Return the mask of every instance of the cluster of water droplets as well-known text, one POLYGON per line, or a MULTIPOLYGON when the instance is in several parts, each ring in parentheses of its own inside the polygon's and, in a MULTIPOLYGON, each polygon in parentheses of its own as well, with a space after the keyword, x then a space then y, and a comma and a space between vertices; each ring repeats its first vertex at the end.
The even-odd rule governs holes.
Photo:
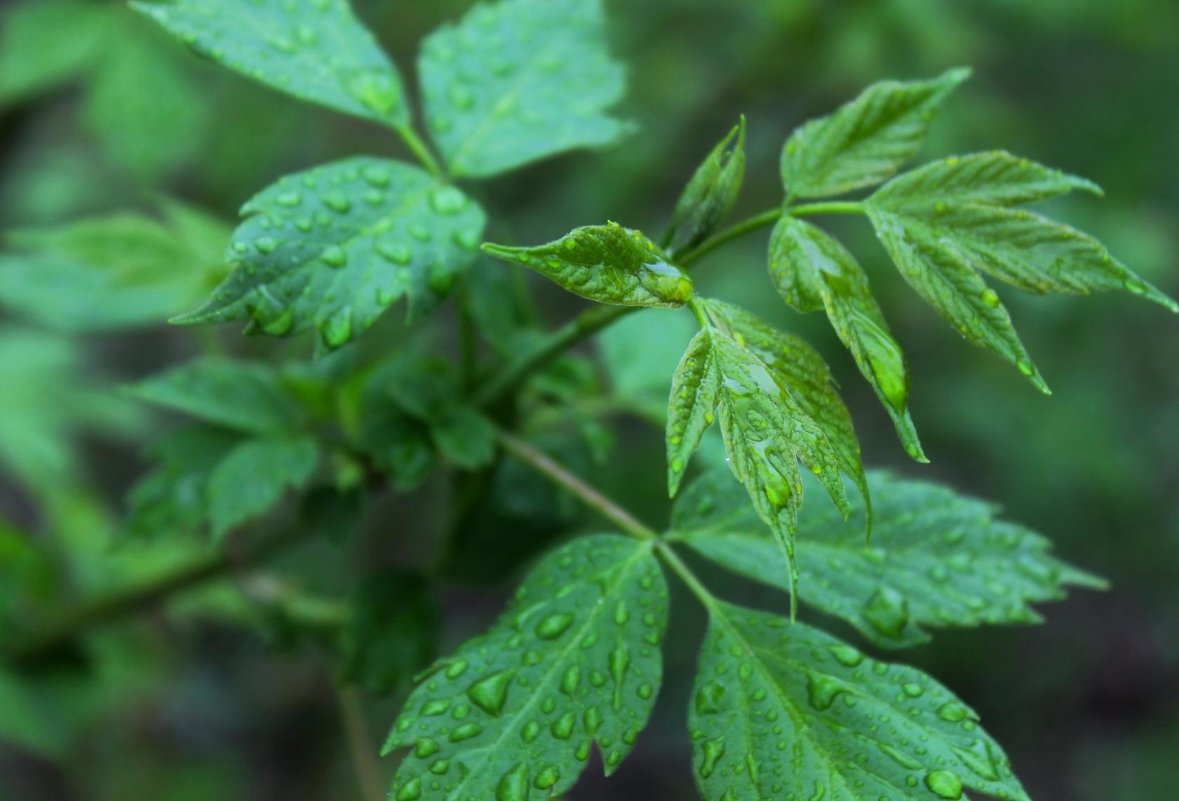
POLYGON ((394 799, 405 801, 448 796, 493 797, 502 801, 526 801, 572 785, 598 743, 608 773, 613 771, 633 745, 652 708, 661 676, 659 647, 666 627, 667 588, 649 549, 613 535, 580 539, 545 560, 523 585, 512 608, 490 633, 464 646, 417 689, 394 727, 387 748, 408 747, 411 755, 398 774, 394 799))

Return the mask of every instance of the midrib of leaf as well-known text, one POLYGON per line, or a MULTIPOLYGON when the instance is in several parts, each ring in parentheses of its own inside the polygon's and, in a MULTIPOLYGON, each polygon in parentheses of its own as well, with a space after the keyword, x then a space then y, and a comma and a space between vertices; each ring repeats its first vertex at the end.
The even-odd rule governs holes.
MULTIPOLYGON (((746 639, 724 613, 721 606, 713 596, 712 603, 706 605, 714 619, 720 622, 727 636, 735 640, 770 685, 774 694, 793 721, 798 733, 811 733, 812 729, 807 722, 805 713, 801 712, 777 681, 765 663, 760 657, 757 648, 746 639)), ((832 758, 824 748, 818 746, 815 750, 820 753, 827 768, 828 777, 833 783, 837 781, 846 791, 851 792, 845 776, 838 770, 832 758)), ((839 729, 861 741, 877 747, 877 743, 861 733, 836 724, 839 729)), ((895 784, 860 764, 859 768, 879 779, 884 783, 906 793, 910 789, 895 784)), ((748 707, 748 701, 742 692, 742 699, 748 713, 745 718, 752 721, 752 714, 748 707)), ((842 679, 828 674, 824 674, 841 685, 848 686, 842 679)), ((793 759, 795 772, 800 773, 798 761, 793 759)), ((855 692, 850 687, 845 692, 855 692)))
MULTIPOLYGON (((495 754, 499 752, 506 738, 518 730, 518 723, 539 703, 544 692, 555 680, 559 669, 571 651, 578 647, 582 634, 591 629, 603 607, 606 599, 627 578, 636 562, 642 557, 651 554, 655 543, 651 541, 637 541, 634 553, 623 562, 596 573, 578 579, 578 583, 591 583, 599 577, 616 570, 616 578, 601 595, 583 624, 576 629, 577 636, 568 637, 568 642, 560 651, 558 657, 551 660, 551 666, 537 685, 530 699, 516 714, 517 723, 505 726, 500 736, 479 751, 484 754, 495 754)), ((464 799, 462 792, 478 771, 474 767, 447 797, 451 799, 464 799)), ((479 764, 487 762, 484 757, 479 764)))

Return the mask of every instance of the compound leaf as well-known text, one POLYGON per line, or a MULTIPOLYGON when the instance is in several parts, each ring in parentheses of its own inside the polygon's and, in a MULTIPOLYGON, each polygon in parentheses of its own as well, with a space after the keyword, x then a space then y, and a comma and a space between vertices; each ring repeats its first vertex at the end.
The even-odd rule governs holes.
POLYGON ((664 245, 674 252, 681 252, 702 242, 729 213, 736 201, 742 185, 745 169, 745 120, 743 116, 739 123, 712 150, 690 179, 678 200, 664 245))
POLYGON ((248 433, 266 434, 290 430, 301 422, 302 414, 296 402, 286 393, 276 373, 266 365, 215 357, 205 357, 149 378, 133 386, 132 391, 136 396, 150 403, 216 425, 248 433))
POLYGON ((399 129, 409 126, 409 110, 399 74, 367 29, 359 22, 346 0, 174 0, 168 3, 132 2, 132 6, 142 11, 200 54, 253 79, 298 98, 399 129))
POLYGON ((784 786, 793 787, 800 797, 840 801, 950 801, 963 798, 965 788, 1012 801, 1029 801, 999 745, 977 725, 977 715, 934 679, 915 668, 867 659, 854 648, 818 630, 769 614, 717 602, 710 605, 710 623, 700 658, 690 715, 697 782, 706 801, 758 801, 783 798, 784 786))
POLYGON ((712 343, 713 334, 708 328, 698 332, 690 342, 673 375, 667 415, 666 432, 669 495, 675 497, 688 461, 698 448, 705 432, 714 420, 720 389, 720 375, 712 343))
POLYGON ((1079 188, 1099 192, 1092 183, 1001 152, 993 152, 943 159, 894 179, 867 199, 865 206, 879 238, 909 284, 970 341, 992 349, 1014 364, 1044 392, 1047 388, 1011 325, 1010 317, 997 295, 980 276, 983 272, 1028 291, 1086 294, 1092 291, 1123 289, 1146 297, 1178 312, 1179 305, 1113 258, 1105 247, 1090 236, 1013 205, 1044 199, 1079 188))
POLYGON ((818 197, 841 194, 885 181, 917 152, 927 134, 935 111, 949 94, 970 75, 968 69, 952 69, 934 79, 909 82, 884 81, 870 86, 855 99, 828 116, 808 122, 795 131, 785 144, 781 159, 782 178, 790 197, 818 197))
POLYGON ((899 437, 907 452, 918 461, 926 460, 907 407, 910 381, 909 367, 900 346, 892 336, 882 312, 871 291, 867 277, 853 255, 839 242, 811 224, 786 215, 777 224, 770 239, 769 268, 779 293, 790 306, 805 312, 824 308, 838 337, 851 353, 860 371, 869 382, 892 418, 899 437))
POLYGON ((493 5, 477 4, 457 25, 445 25, 425 39, 419 65, 427 124, 453 175, 467 177, 487 177, 572 148, 607 146, 628 132, 630 126, 604 113, 625 93, 624 69, 610 57, 604 37, 604 16, 601 0, 504 0, 493 5))
POLYGON ((228 255, 235 269, 202 309, 173 320, 184 325, 251 318, 250 330, 280 336, 315 326, 327 348, 339 348, 370 327, 387 307, 403 295, 408 296, 410 318, 417 318, 443 300, 474 256, 486 221, 482 209, 459 190, 410 165, 386 160, 360 157, 333 163, 282 179, 250 200, 241 211, 246 218, 236 231, 228 255))
POLYGON ((488 633, 468 642, 425 674, 392 729, 384 751, 413 748, 399 767, 390 798, 421 801, 458 801, 472 798, 529 801, 559 796, 574 785, 597 741, 608 775, 618 767, 649 718, 661 680, 662 666, 659 646, 666 628, 667 587, 650 544, 612 534, 583 537, 550 554, 534 569, 517 592, 513 605, 488 633))
MULTIPOLYGON (((935 484, 901 479, 879 471, 868 472, 868 486, 875 500, 873 543, 865 548, 861 527, 821 507, 804 505, 799 517, 798 565, 805 578, 798 589, 801 602, 846 620, 872 642, 883 647, 905 647, 929 640, 925 627, 969 626, 1039 622, 1029 604, 1062 598, 1067 585, 1101 588, 1104 582, 1053 557, 1048 540, 1021 526, 994 518, 995 507, 935 484)), ((776 546, 744 499, 735 493, 720 470, 706 474, 689 486, 676 503, 672 524, 674 535, 708 558, 747 577, 786 590, 791 589, 774 565, 776 546)), ((862 520, 863 508, 857 505, 853 521, 862 520)))
POLYGON ((234 448, 213 468, 208 480, 209 515, 213 536, 218 539, 235 526, 260 516, 280 501, 286 490, 303 488, 311 478, 318 463, 319 451, 314 439, 304 436, 277 436, 247 440, 234 448))
POLYGON ((569 291, 591 300, 615 305, 676 307, 684 305, 692 296, 693 286, 689 276, 669 261, 666 254, 641 232, 610 222, 605 225, 579 227, 557 241, 534 247, 510 247, 489 243, 483 244, 483 250, 498 258, 517 262, 535 270, 569 291))

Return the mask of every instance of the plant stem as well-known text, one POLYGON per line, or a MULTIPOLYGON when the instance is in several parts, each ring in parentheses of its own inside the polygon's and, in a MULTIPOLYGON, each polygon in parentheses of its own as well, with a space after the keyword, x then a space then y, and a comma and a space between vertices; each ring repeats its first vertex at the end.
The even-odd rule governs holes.
POLYGON ((663 541, 659 541, 656 546, 657 553, 674 573, 678 576, 707 609, 712 611, 716 604, 716 598, 702 583, 691 569, 683 562, 679 556, 669 544, 663 541))
POLYGON ((171 595, 264 561, 279 551, 298 542, 310 533, 312 529, 293 526, 237 549, 231 548, 204 554, 138 587, 123 588, 83 603, 69 611, 23 642, 18 641, 3 654, 4 659, 12 664, 33 663, 61 648, 92 628, 152 607, 171 595))
POLYGON ((864 204, 856 201, 833 201, 798 205, 787 209, 790 215, 798 217, 826 214, 859 214, 864 212, 864 204))
POLYGON ((339 704, 341 717, 361 792, 361 796, 364 801, 384 801, 385 796, 380 767, 375 757, 377 751, 365 720, 358 690, 352 687, 338 687, 336 692, 339 704))
POLYGON ((436 176, 442 176, 444 173, 440 165, 424 142, 408 124, 397 129, 403 140, 412 152, 431 173, 436 176))
POLYGON ((774 224, 783 215, 780 208, 772 208, 740 221, 724 229, 710 237, 695 247, 676 256, 676 264, 684 268, 689 267, 713 251, 729 242, 755 230, 774 224))
POLYGON ((657 535, 655 531, 641 522, 626 510, 543 453, 515 435, 501 430, 499 440, 504 449, 549 479, 555 484, 565 489, 603 517, 616 525, 625 533, 642 540, 657 540, 657 535))

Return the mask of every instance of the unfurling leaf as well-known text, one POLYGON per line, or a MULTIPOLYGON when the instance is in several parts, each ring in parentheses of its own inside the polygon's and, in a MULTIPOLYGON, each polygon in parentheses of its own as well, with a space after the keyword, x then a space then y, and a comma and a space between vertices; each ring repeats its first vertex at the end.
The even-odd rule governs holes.
POLYGON ((467 177, 490 176, 566 150, 608 145, 627 133, 629 126, 604 112, 622 98, 625 88, 624 69, 609 56, 604 34, 604 17, 601 0, 502 0, 496 4, 478 4, 456 25, 445 25, 425 40, 419 62, 426 121, 452 175, 467 177))
POLYGON ((318 445, 312 437, 288 435, 247 440, 230 451, 210 473, 207 486, 210 508, 210 520, 213 536, 218 539, 235 526, 259 516, 276 504, 288 489, 302 489, 311 478, 319 459, 318 445))
POLYGON ((394 725, 383 750, 412 749, 400 765, 390 797, 420 801, 461 801, 475 798, 538 801, 562 794, 574 785, 597 742, 608 776, 616 770, 650 717, 663 673, 660 648, 667 621, 667 588, 650 543, 610 534, 579 538, 546 557, 524 581, 511 607, 489 632, 465 644, 425 674, 394 725))
MULTIPOLYGON (((798 598, 806 604, 847 621, 876 645, 893 648, 926 642, 930 635, 922 628, 1028 623, 1041 620, 1029 604, 1063 598, 1067 585, 1102 588, 1102 581, 1055 558, 1045 537, 1018 525, 994 518, 995 507, 933 483, 904 480, 876 470, 868 473, 868 485, 875 501, 873 546, 865 549, 862 532, 863 507, 857 503, 851 523, 824 506, 804 505, 799 516, 798 565, 803 577, 798 598)), ((673 512, 671 539, 681 540, 706 557, 742 575, 787 591, 791 587, 773 563, 777 546, 757 517, 719 469, 693 482, 678 499, 673 512)))
POLYGON ((674 497, 682 480, 688 461, 698 448, 705 432, 714 420, 720 388, 720 375, 713 351, 711 330, 705 329, 697 333, 688 346, 673 376, 667 415, 666 432, 669 495, 674 497))
POLYGON ((907 82, 885 81, 873 85, 829 116, 807 122, 793 133, 785 145, 781 160, 782 179, 789 197, 819 197, 841 194, 877 184, 891 176, 918 151, 929 129, 935 112, 946 97, 970 75, 968 69, 953 69, 932 80, 907 82))
POLYGON ((692 296, 693 286, 689 277, 668 260, 667 256, 642 233, 611 222, 605 225, 580 227, 552 243, 535 247, 510 247, 488 243, 483 245, 484 251, 499 258, 520 263, 535 270, 571 292, 591 300, 615 305, 676 307, 684 305, 692 296))
POLYGON ((717 601, 709 606, 710 624, 700 658, 690 715, 696 777, 705 801, 781 798, 784 784, 794 789, 799 797, 835 801, 957 801, 967 789, 1011 801, 1029 801, 1000 746, 977 725, 978 716, 933 678, 915 668, 870 660, 853 647, 804 624, 717 601))
POLYGON ((892 418, 899 437, 910 456, 919 461, 927 462, 907 407, 910 379, 908 364, 899 345, 893 337, 869 286, 868 279, 853 255, 840 243, 815 226, 787 215, 780 220, 772 234, 769 255, 769 268, 780 295, 792 307, 805 312, 825 309, 836 334, 852 354, 860 371, 869 382, 892 418))
POLYGON ((702 242, 729 213, 736 201, 742 185, 745 169, 745 120, 743 116, 739 123, 714 148, 692 176, 678 200, 664 245, 673 252, 681 252, 702 242))
POLYGON ((372 158, 352 158, 284 178, 249 201, 243 208, 244 221, 237 229, 228 255, 236 268, 203 308, 174 321, 184 325, 250 318, 250 329, 280 336, 315 326, 328 348, 339 348, 373 325, 380 314, 403 295, 408 297, 410 319, 416 319, 445 299, 459 275, 474 259, 485 221, 482 209, 457 189, 408 164, 372 158))
POLYGON ((132 2, 132 6, 155 20, 196 52, 260 82, 301 99, 400 129, 409 126, 409 110, 399 74, 367 29, 357 19, 346 0, 174 0, 168 3, 132 2))
POLYGON ((1179 312, 1179 305, 1113 258, 1105 247, 1092 237, 1039 215, 1013 206, 1058 195, 1078 188, 1099 192, 1092 183, 1001 152, 991 152, 944 159, 900 176, 879 189, 864 203, 878 236, 908 283, 969 340, 991 349, 1013 363, 1042 390, 1048 390, 1011 325, 1010 317, 994 290, 987 286, 980 274, 985 273, 1028 291, 1080 293, 1113 289, 1128 290, 1179 312))

